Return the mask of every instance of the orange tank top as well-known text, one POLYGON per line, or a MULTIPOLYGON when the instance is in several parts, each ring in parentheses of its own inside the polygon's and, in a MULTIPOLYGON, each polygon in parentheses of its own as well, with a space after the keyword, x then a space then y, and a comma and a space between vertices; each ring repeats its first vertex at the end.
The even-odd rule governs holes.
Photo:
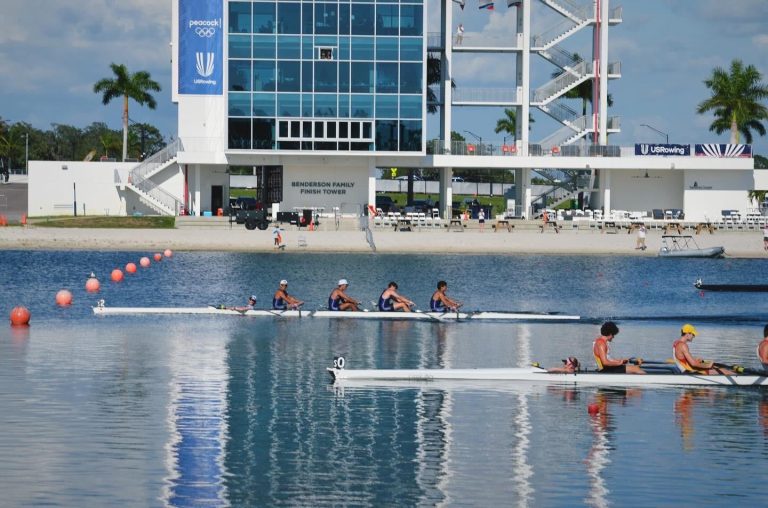
POLYGON ((673 358, 678 369, 682 372, 692 372, 696 370, 686 361, 684 354, 679 356, 677 346, 683 343, 679 340, 676 340, 673 344, 673 358))
POLYGON ((598 343, 605 344, 606 348, 606 357, 610 356, 609 355, 609 349, 610 347, 606 339, 601 336, 595 339, 593 343, 593 354, 597 366, 597 370, 603 370, 603 365, 597 353, 597 347, 598 343))

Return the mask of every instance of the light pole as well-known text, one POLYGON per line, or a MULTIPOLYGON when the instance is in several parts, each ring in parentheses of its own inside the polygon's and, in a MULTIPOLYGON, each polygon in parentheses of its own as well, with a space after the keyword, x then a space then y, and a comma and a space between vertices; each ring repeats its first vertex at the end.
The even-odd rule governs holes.
MULTIPOLYGON (((462 131, 472 136, 477 140, 478 144, 479 152, 482 152, 482 137, 472 132, 467 130, 462 131)), ((478 156, 481 153, 477 153, 478 156)))
POLYGON ((669 137, 668 133, 666 133, 655 128, 647 124, 639 124, 652 130, 661 135, 665 136, 665 143, 669 145, 669 137))

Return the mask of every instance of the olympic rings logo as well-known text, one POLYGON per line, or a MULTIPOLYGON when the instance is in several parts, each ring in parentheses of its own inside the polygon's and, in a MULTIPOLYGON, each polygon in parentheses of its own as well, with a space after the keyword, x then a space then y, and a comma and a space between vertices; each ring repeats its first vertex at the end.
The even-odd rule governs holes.
POLYGON ((216 30, 215 28, 196 27, 198 28, 195 28, 195 32, 198 36, 208 38, 212 37, 215 34, 216 30))

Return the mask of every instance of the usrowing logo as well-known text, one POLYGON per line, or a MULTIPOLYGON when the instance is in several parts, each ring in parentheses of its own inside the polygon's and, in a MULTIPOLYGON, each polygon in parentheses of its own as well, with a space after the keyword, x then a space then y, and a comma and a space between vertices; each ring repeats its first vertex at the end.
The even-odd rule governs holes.
POLYGON ((649 145, 647 144, 641 144, 640 146, 640 150, 642 155, 647 155, 649 151, 649 145))
POLYGON ((203 77, 208 77, 212 75, 214 70, 214 53, 212 52, 202 53, 204 52, 196 52, 196 69, 198 74, 203 77))

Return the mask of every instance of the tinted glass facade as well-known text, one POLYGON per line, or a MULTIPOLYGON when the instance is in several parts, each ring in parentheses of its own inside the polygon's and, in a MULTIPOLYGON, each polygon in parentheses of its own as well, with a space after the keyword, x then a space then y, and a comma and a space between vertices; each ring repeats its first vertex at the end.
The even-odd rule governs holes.
POLYGON ((228 113, 229 149, 244 149, 421 152, 424 117, 424 80, 425 44, 423 29, 423 0, 369 0, 291 1, 228 1, 228 113))

